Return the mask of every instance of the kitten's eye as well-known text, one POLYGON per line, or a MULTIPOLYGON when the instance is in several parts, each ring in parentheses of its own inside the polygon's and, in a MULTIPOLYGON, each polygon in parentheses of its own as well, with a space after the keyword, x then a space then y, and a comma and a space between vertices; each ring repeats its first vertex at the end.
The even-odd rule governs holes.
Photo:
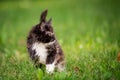
POLYGON ((47 25, 45 25, 45 29, 48 30, 49 30, 49 26, 47 25))

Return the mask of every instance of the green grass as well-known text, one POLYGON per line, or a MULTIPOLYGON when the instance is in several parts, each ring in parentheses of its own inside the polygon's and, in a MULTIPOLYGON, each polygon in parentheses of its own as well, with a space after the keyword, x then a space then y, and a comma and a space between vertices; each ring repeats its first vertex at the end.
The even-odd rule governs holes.
POLYGON ((53 0, 49 1, 50 0, 32 1, 12 1, 6 0, 8 1, 1 1, 0 4, 0 80, 35 80, 40 77, 44 80, 120 80, 119 73, 120 75, 120 64, 117 60, 117 56, 120 51, 120 12, 119 7, 120 9, 119 1, 115 0, 103 1, 105 0, 62 0, 58 2, 57 0, 53 0), (57 37, 59 42, 61 45, 64 51, 66 59, 66 72, 64 72, 60 73, 56 72, 52 75, 47 74, 43 72, 43 75, 41 72, 37 71, 30 60, 26 47, 26 37, 31 27, 38 23, 39 21, 40 14, 44 9, 48 9, 48 20, 51 16, 52 18, 52 24, 57 37))

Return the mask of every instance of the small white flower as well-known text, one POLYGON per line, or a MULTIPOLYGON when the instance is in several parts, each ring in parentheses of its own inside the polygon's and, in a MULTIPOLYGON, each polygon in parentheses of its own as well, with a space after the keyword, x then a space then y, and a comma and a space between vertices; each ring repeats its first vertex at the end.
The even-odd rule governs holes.
POLYGON ((82 43, 81 45, 80 43, 79 48, 82 49, 83 47, 82 43))

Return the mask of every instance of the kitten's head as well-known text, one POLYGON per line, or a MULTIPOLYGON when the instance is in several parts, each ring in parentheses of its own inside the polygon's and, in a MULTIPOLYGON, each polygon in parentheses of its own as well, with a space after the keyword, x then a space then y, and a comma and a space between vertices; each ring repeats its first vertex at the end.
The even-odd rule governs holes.
POLYGON ((40 26, 39 27, 41 31, 50 32, 54 33, 53 32, 53 29, 51 24, 52 20, 51 17, 47 22, 46 20, 47 12, 49 11, 46 10, 44 11, 43 11, 40 17, 40 26))
POLYGON ((53 30, 51 23, 52 19, 50 18, 47 22, 46 18, 47 14, 47 10, 46 10, 44 11, 43 11, 40 17, 40 22, 37 26, 37 30, 34 30, 38 33, 36 34, 38 41, 40 41, 44 43, 46 43, 51 42, 55 40, 55 38, 53 30))

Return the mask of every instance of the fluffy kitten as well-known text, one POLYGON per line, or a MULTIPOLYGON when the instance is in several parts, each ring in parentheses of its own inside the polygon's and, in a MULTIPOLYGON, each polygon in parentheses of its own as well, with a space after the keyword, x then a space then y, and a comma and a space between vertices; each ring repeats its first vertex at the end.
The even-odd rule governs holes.
POLYGON ((34 61, 35 65, 39 65, 40 68, 42 64, 43 65, 46 65, 46 72, 49 73, 53 73, 56 68, 59 71, 63 71, 65 69, 64 56, 63 52, 57 40, 56 39, 55 35, 53 31, 53 29, 51 23, 51 19, 47 21, 46 22, 47 10, 46 10, 42 12, 40 19, 40 23, 34 26, 31 31, 30 31, 28 36, 27 39, 27 45, 28 53, 29 53, 32 60, 34 61))

